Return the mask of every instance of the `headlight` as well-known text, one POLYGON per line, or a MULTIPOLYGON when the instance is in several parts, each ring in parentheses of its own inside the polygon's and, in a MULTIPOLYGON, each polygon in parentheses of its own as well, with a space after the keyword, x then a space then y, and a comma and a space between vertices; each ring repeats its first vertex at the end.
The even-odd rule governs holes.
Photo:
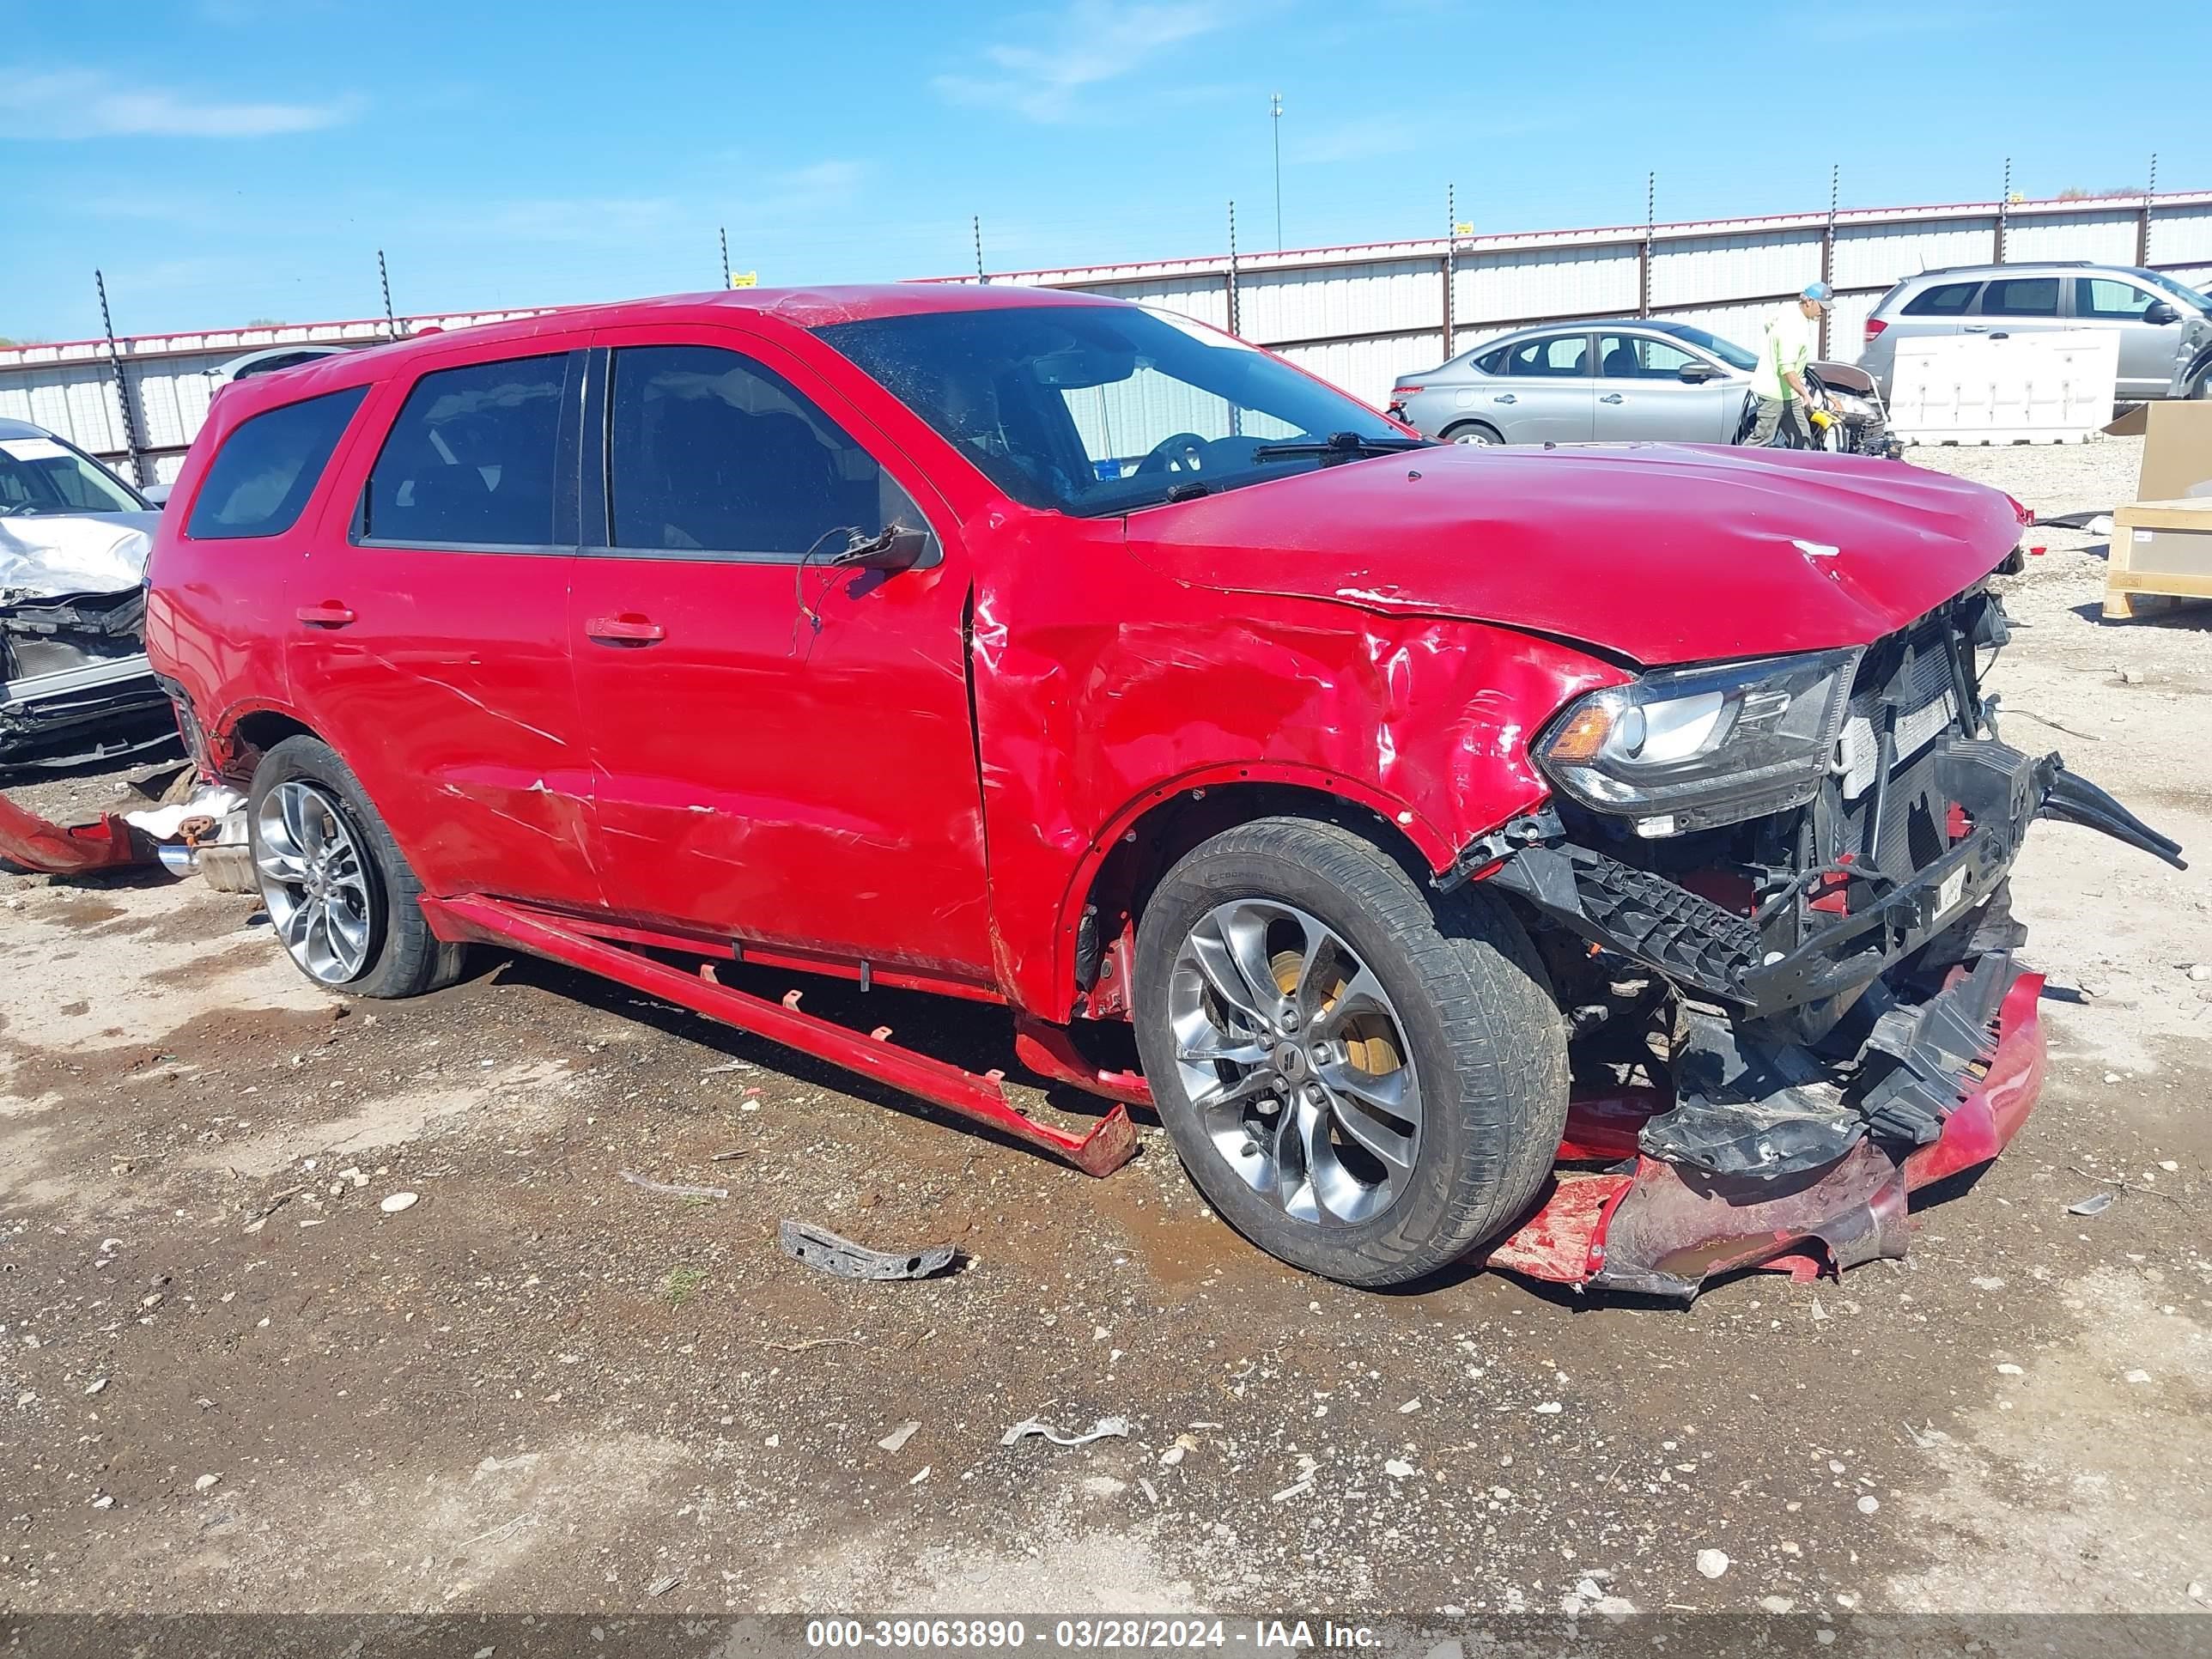
POLYGON ((1593 811, 1634 817, 1639 835, 1664 836, 1729 823, 1802 805, 1812 799, 1836 749, 1859 648, 1653 672, 1630 683, 1590 693, 1571 705, 1540 736, 1535 754, 1545 772, 1564 793, 1593 811))

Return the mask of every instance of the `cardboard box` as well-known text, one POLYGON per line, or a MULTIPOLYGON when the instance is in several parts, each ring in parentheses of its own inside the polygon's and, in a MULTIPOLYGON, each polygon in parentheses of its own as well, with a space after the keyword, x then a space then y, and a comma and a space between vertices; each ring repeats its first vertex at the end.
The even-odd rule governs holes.
POLYGON ((2141 501, 2117 509, 2108 555, 2107 588, 2102 613, 2106 618, 2128 619, 2136 617, 2143 594, 2212 599, 2212 493, 2186 499, 2141 501))
POLYGON ((2161 502, 2212 496, 2212 399, 2148 403, 2133 408, 2102 428, 2106 434, 2118 436, 2141 435, 2147 437, 2136 495, 2139 502, 2161 502))

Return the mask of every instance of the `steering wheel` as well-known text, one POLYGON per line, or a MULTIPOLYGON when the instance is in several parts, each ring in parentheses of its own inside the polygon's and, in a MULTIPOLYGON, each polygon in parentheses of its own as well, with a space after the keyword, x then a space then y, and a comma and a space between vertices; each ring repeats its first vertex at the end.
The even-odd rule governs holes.
POLYGON ((1165 438, 1154 447, 1136 467, 1135 477, 1170 471, 1197 472, 1202 469, 1207 441, 1191 432, 1180 432, 1165 438))

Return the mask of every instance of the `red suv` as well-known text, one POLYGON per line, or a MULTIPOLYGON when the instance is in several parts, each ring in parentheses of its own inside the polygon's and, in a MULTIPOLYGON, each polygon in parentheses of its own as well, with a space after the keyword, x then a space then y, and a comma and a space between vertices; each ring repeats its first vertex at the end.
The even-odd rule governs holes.
POLYGON ((1686 1294, 1711 1270, 1784 1256, 1848 1262, 1901 1249, 1904 1189, 1996 1153, 2025 1111, 2041 1066, 2033 978, 2014 968, 2004 877, 2033 817, 2070 817, 2172 859, 2178 849, 2058 765, 2000 745, 1979 676, 2007 632, 1989 577, 2014 553, 2017 508, 1990 489, 1887 462, 1686 447, 1554 451, 1434 447, 1285 362, 1185 319, 1127 303, 1014 288, 917 286, 672 298, 566 313, 341 356, 227 389, 192 451, 155 545, 147 638, 204 771, 245 787, 268 913, 299 966, 335 991, 403 997, 453 981, 471 940, 563 959, 881 1077, 1103 1173, 1134 1150, 1123 1109, 1079 1136, 1030 1118, 985 1076, 718 981, 715 963, 754 962, 1007 1005, 1029 1067, 1158 1113, 1195 1182, 1235 1227, 1285 1261, 1357 1284, 1401 1282, 1468 1255, 1570 1280, 1686 1294))

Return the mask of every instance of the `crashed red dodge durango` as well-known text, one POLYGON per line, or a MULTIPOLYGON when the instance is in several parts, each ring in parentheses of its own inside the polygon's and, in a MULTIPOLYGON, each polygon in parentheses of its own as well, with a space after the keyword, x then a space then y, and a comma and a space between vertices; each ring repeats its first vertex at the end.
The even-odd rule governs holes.
POLYGON ((1158 1113, 1204 1196, 1247 1237, 1287 1261, 1357 1285, 1401 1282, 1466 1257, 1573 1283, 1687 1297, 1709 1273, 1755 1264, 1837 1267, 1904 1250, 1906 1191, 1996 1155, 2040 1081, 2036 977, 2015 966, 2006 872, 2038 817, 2087 824, 2176 863, 2179 849, 2060 763, 2004 747, 1982 679, 2008 629, 1990 579, 2014 557, 2021 516, 2000 493, 1888 461, 1676 447, 1542 451, 1434 447, 1279 359, 1173 314, 1103 299, 996 287, 908 286, 683 297, 568 312, 340 356, 228 389, 193 448, 154 546, 146 640, 204 774, 248 790, 253 855, 270 919, 301 969, 335 991, 397 998, 453 981, 471 940, 561 959, 871 1074, 1103 1174, 1135 1149, 1124 1103, 1079 1135, 1027 1115, 986 1075, 718 979, 739 960, 1006 1005, 1030 1070, 1158 1113))

